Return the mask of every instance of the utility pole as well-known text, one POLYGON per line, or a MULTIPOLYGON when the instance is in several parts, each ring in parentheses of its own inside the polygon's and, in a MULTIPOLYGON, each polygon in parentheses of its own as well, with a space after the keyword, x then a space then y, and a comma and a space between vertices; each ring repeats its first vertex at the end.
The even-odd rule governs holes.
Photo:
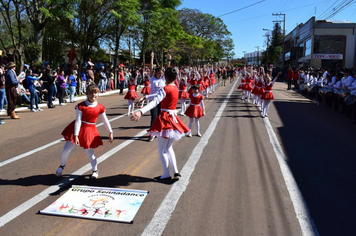
POLYGON ((246 51, 242 51, 244 55, 243 56, 244 60, 244 64, 246 64, 246 60, 245 55, 246 51))
POLYGON ((257 64, 260 65, 259 61, 260 63, 259 56, 259 46, 255 46, 255 49, 256 47, 258 51, 257 52, 257 64))
POLYGON ((281 21, 272 21, 275 22, 283 22, 283 36, 282 55, 283 53, 282 58, 282 70, 284 69, 285 53, 285 45, 284 41, 285 37, 285 26, 286 18, 286 14, 278 13, 272 13, 273 16, 283 16, 283 21, 279 20, 281 21))

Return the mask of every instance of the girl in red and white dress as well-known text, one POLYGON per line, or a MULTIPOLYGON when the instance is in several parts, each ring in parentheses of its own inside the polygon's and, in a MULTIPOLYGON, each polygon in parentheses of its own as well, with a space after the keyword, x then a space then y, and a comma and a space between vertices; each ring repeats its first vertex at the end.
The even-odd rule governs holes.
POLYGON ((253 104, 254 104, 261 109, 261 97, 264 92, 263 75, 259 76, 261 77, 255 77, 255 84, 254 88, 252 92, 253 95, 254 93, 253 104))
POLYGON ((209 73, 205 71, 203 74, 204 74, 203 78, 202 79, 202 83, 201 83, 203 87, 204 91, 203 89, 202 93, 204 93, 204 94, 208 99, 208 96, 210 92, 210 84, 211 84, 210 80, 209 73))
POLYGON ((94 149, 103 144, 102 140, 98 131, 96 127, 96 122, 99 115, 106 128, 109 133, 109 142, 112 143, 113 141, 113 132, 110 124, 108 120, 106 115, 104 106, 97 102, 98 96, 100 91, 97 85, 93 84, 88 86, 86 92, 87 100, 78 104, 75 108, 76 112, 76 120, 72 122, 63 130, 62 134, 65 140, 66 141, 61 154, 61 164, 56 171, 56 175, 60 176, 62 173, 69 155, 75 145, 78 145, 84 148, 87 155, 91 163, 93 172, 91 177, 95 179, 98 178, 98 173, 96 156, 94 154, 94 149))
POLYGON ((211 67, 210 74, 210 78, 211 84, 210 91, 211 93, 215 93, 215 83, 216 85, 215 73, 213 67, 211 67))
POLYGON ((243 89, 244 93, 244 98, 242 99, 243 103, 246 98, 247 98, 248 103, 250 103, 250 96, 253 89, 254 76, 253 72, 249 73, 245 73, 248 75, 245 78, 245 84, 242 89, 243 89))
POLYGON ((185 116, 186 106, 186 99, 189 98, 189 95, 187 91, 187 83, 185 71, 184 73, 183 71, 182 76, 180 79, 179 88, 179 98, 181 106, 181 111, 180 115, 185 116))
MULTIPOLYGON (((195 118, 195 122, 197 131, 197 136, 201 137, 200 130, 200 126, 199 119, 205 115, 205 109, 203 100, 204 98, 199 92, 199 86, 195 84, 192 88, 193 92, 194 93, 190 95, 190 104, 186 112, 185 113, 190 119, 189 126, 190 131, 194 120, 195 118)), ((192 137, 191 131, 188 135, 188 137, 192 137)))
MULTIPOLYGON (((147 95, 150 95, 151 93, 151 89, 150 84, 149 75, 145 73, 143 82, 144 86, 145 87, 141 90, 141 94, 145 95, 143 96, 147 95)), ((144 105, 144 100, 141 105, 141 109, 144 105)))
POLYGON ((174 82, 178 75, 178 71, 172 67, 168 67, 164 74, 167 85, 159 90, 156 94, 152 94, 141 98, 138 102, 145 100, 153 100, 147 105, 138 111, 133 113, 131 117, 131 121, 138 121, 142 115, 155 107, 159 104, 161 104, 161 111, 148 131, 152 135, 157 136, 157 146, 163 170, 163 175, 153 178, 156 180, 170 180, 171 176, 169 168, 169 164, 170 162, 174 175, 174 179, 179 179, 181 176, 177 168, 176 159, 172 144, 173 144, 174 140, 178 140, 186 135, 190 131, 177 115, 176 109, 177 101, 178 103, 179 92, 174 82))
POLYGON ((124 98, 128 100, 128 111, 127 115, 129 115, 134 112, 134 105, 135 107, 134 101, 136 98, 140 98, 139 97, 135 90, 136 84, 135 78, 131 77, 130 76, 130 81, 128 83, 128 91, 124 98))
POLYGON ((197 71, 193 71, 193 73, 191 70, 190 75, 190 79, 188 83, 189 83, 189 87, 190 87, 188 91, 189 94, 192 94, 193 92, 193 91, 192 87, 197 84, 198 84, 198 80, 199 76, 197 71))
POLYGON ((264 82, 264 93, 263 93, 261 98, 262 100, 262 112, 261 114, 262 118, 266 117, 268 112, 271 100, 274 100, 274 97, 272 91, 272 87, 273 87, 275 82, 282 73, 283 72, 279 72, 276 78, 272 80, 270 75, 268 73, 266 76, 266 82, 264 82))

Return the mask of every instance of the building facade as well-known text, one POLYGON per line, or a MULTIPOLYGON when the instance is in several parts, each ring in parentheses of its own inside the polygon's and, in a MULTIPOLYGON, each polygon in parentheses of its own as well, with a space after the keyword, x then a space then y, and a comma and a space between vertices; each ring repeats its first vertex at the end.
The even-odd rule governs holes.
POLYGON ((284 65, 294 67, 307 67, 320 68, 324 67, 332 69, 339 68, 355 68, 356 42, 355 32, 356 28, 356 23, 337 22, 325 21, 316 21, 314 16, 305 23, 299 25, 288 34, 284 39, 285 54, 284 55, 284 65))

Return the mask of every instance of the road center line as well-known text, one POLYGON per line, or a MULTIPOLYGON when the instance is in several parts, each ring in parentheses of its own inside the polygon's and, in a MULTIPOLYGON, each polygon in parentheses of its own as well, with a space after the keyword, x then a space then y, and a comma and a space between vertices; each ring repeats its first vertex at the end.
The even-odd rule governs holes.
POLYGON ((228 102, 231 95, 236 88, 236 85, 239 80, 236 80, 234 84, 226 98, 210 124, 208 128, 194 149, 191 155, 181 171, 182 178, 174 184, 168 193, 153 217, 150 223, 146 227, 142 234, 143 236, 161 235, 163 232, 178 202, 180 197, 186 189, 190 181, 190 177, 194 170, 196 165, 203 153, 203 151, 213 133, 228 102))
POLYGON ((295 212, 301 228, 303 236, 318 236, 319 234, 314 222, 311 217, 309 209, 291 171, 284 153, 279 142, 271 124, 267 117, 263 119, 265 125, 272 145, 280 167, 284 180, 294 207, 295 212))

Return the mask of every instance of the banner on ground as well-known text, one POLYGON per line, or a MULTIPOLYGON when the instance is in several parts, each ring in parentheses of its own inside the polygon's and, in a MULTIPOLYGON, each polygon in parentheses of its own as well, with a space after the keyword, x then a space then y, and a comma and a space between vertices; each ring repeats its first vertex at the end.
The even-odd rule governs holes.
POLYGON ((66 193, 46 208, 39 213, 45 214, 91 219, 100 220, 133 223, 133 219, 143 202, 149 191, 111 188, 107 188, 86 186, 79 186, 73 185, 66 193))

